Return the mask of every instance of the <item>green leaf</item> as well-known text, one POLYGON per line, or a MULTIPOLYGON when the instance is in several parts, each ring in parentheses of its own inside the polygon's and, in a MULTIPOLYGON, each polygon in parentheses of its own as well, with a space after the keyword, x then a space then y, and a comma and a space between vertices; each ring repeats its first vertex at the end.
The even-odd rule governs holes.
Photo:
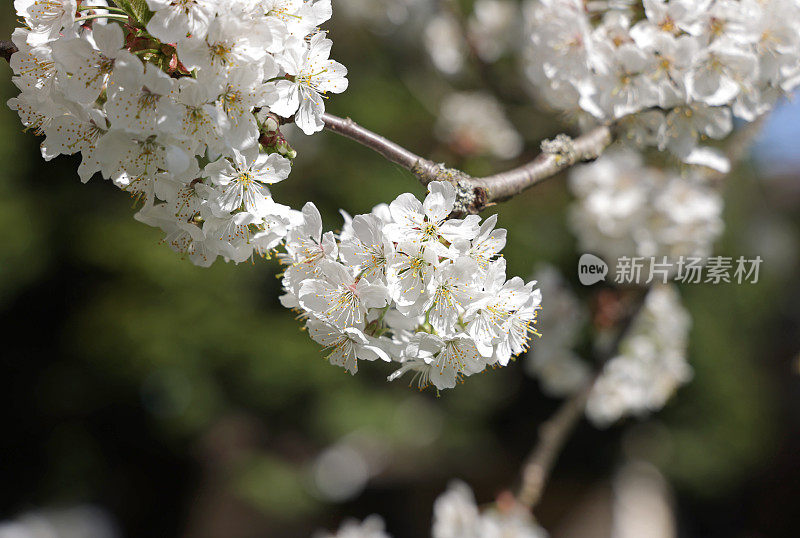
POLYGON ((131 6, 134 13, 135 18, 145 26, 153 16, 153 12, 149 8, 147 4, 146 0, 127 0, 131 6))
POLYGON ((129 0, 115 0, 114 3, 118 7, 124 10, 128 13, 132 15, 134 13, 133 12, 131 8, 129 0))
POLYGON ((115 0, 116 5, 125 11, 125 12, 142 26, 145 26, 153 16, 153 12, 148 7, 146 0, 115 0))

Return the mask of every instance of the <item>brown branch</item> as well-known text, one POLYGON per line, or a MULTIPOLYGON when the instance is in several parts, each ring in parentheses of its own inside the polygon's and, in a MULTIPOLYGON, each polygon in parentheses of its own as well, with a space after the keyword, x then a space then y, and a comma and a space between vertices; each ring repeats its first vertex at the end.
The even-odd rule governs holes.
POLYGON ((349 118, 345 119, 329 114, 323 114, 326 129, 355 141, 377 152, 387 159, 410 171, 425 185, 433 181, 447 181, 457 185, 459 196, 457 211, 468 213, 478 213, 494 203, 510 198, 575 164, 596 159, 614 141, 611 129, 605 126, 598 127, 574 140, 561 134, 556 139, 542 143, 543 153, 532 161, 516 169, 483 178, 473 177, 462 171, 432 162, 359 125, 349 118))
POLYGON ((382 136, 362 127, 349 118, 342 118, 326 113, 323 117, 325 128, 330 131, 352 140, 376 152, 391 162, 399 165, 407 170, 414 172, 421 180, 427 177, 434 177, 438 172, 438 165, 404 148, 382 136))
POLYGON ((11 41, 0 40, 0 56, 9 62, 12 55, 18 51, 18 49, 15 44, 11 41))
POLYGON ((517 499, 519 503, 529 509, 535 508, 541 498, 551 471, 560 452, 565 442, 583 415, 584 410, 594 383, 592 382, 570 398, 566 400, 554 415, 540 426, 539 433, 539 440, 523 468, 522 475, 522 484, 517 499))
POLYGON ((501 201, 512 197, 569 167, 579 163, 597 159, 614 140, 611 128, 607 126, 600 126, 573 140, 565 135, 560 135, 551 141, 545 141, 542 145, 543 153, 531 162, 513 170, 474 180, 475 186, 482 187, 488 191, 490 201, 501 201))

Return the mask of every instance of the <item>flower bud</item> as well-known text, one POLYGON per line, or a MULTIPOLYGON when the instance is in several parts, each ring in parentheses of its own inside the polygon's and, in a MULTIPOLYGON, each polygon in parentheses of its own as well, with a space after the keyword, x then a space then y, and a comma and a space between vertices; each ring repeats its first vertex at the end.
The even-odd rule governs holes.
POLYGON ((272 133, 277 131, 279 126, 278 122, 272 117, 269 117, 264 124, 264 131, 268 133, 272 133))

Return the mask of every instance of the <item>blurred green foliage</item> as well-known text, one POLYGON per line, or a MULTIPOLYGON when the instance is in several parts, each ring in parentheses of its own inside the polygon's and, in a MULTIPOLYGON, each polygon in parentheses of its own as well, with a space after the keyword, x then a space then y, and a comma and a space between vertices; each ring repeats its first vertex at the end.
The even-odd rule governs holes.
MULTIPOLYGON (((198 495, 231 495, 262 516, 261 523, 277 536, 303 536, 318 525, 334 526, 341 516, 383 512, 397 536, 421 536, 427 532, 432 500, 450 478, 459 476, 475 484, 482 502, 515 483, 518 466, 535 439, 537 426, 557 405, 543 395, 517 364, 470 378, 465 385, 439 396, 384 382, 391 369, 383 364, 365 364, 354 378, 327 364, 291 314, 279 306, 279 268, 275 260, 235 266, 218 263, 209 269, 196 268, 159 243, 161 233, 132 220, 131 200, 100 178, 81 186, 73 159, 41 162, 33 135, 23 133, 12 111, 0 109, 0 308, 5 327, 2 378, 13 385, 3 403, 16 418, 9 427, 2 467, 19 485, 1 495, 0 513, 8 517, 29 506, 90 501, 109 507, 132 536, 177 535, 186 527, 198 495), (369 441, 381 463, 366 493, 339 505, 322 499, 313 482, 313 460, 324 448, 356 434, 369 441), (241 440, 225 433, 231 417, 247 417, 241 440), (213 470, 222 480, 207 478, 213 470)), ((648 453, 674 481, 700 520, 706 503, 736 503, 745 483, 779 456, 792 421, 778 411, 785 408, 789 362, 785 351, 797 335, 797 266, 775 275, 766 259, 762 282, 755 286, 689 286, 682 291, 694 318, 690 359, 696 376, 663 413, 649 420, 661 429, 648 453)), ((476 76, 445 82, 430 72, 418 50, 378 40, 365 27, 340 21, 332 29, 335 56, 350 67, 351 90, 329 101, 331 112, 347 116, 413 149, 480 174, 508 166, 478 158, 461 160, 432 137, 437 100, 452 87, 475 88, 476 76)), ((329 229, 340 227, 339 207, 358 214, 405 191, 423 192, 410 175, 351 142, 325 133, 298 142, 299 156, 291 179, 275 187, 276 198, 297 207, 309 199, 318 204, 329 229)), ((564 221, 569 197, 562 177, 502 205, 500 224, 510 230, 506 252, 510 273, 527 277, 538 262, 554 263, 574 282, 575 246, 564 221)), ((582 429, 557 470, 552 487, 555 499, 577 479, 605 480, 618 458, 624 426, 602 431, 582 429)), ((749 168, 727 182, 728 232, 719 253, 734 256, 760 253, 745 233, 755 220, 777 218, 749 168)), ((538 139, 562 128, 548 115, 528 106, 512 116, 535 153, 538 139)), ((564 509, 545 503, 541 517, 547 527, 564 509)), ((14 94, 7 66, 0 86, 4 101, 14 94)), ((797 217, 788 216, 790 235, 797 244, 800 234, 797 217)))

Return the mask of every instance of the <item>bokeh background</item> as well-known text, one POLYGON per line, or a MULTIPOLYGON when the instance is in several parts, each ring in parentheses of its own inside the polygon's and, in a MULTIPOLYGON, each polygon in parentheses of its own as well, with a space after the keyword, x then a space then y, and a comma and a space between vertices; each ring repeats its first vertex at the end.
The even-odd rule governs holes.
MULTIPOLYGON (((0 435, 0 519, 86 519, 126 537, 305 537, 320 528, 335 529, 344 518, 380 513, 396 538, 428 536, 434 498, 456 477, 471 483, 481 504, 516 486, 521 462, 536 440, 537 426, 558 407, 525 372, 524 358, 505 369, 489 371, 440 396, 385 381, 389 366, 369 363, 353 378, 325 362, 318 348, 279 304, 278 266, 274 261, 196 268, 159 243, 161 232, 133 221, 132 199, 99 179, 81 185, 73 158, 42 162, 34 135, 23 133, 14 112, 0 108, 0 406, 5 414, 0 435)), ((696 376, 661 413, 599 431, 584 422, 564 450, 537 516, 554 537, 608 536, 609 520, 628 461, 646 461, 680 537, 789 537, 800 532, 800 259, 800 107, 787 104, 769 121, 753 155, 725 182, 726 232, 715 252, 728 256, 760 256, 765 260, 758 285, 683 286, 680 291, 693 318, 690 358, 696 376)), ((335 57, 350 68, 350 90, 326 103, 333 114, 346 115, 416 151, 479 175, 506 168, 517 162, 470 156, 433 136, 439 104, 451 91, 479 89, 482 79, 474 69, 447 79, 435 73, 414 32, 358 15, 357 5, 330 25, 335 57)), ((274 189, 276 198, 295 207, 313 199, 330 229, 341 226, 338 207, 359 214, 404 192, 424 193, 409 174, 345 139, 324 133, 294 140, 299 154, 292 177, 274 189)), ((500 224, 511 232, 505 253, 511 274, 529 277, 544 262, 559 267, 589 306, 597 301, 597 288, 579 288, 575 272, 578 254, 564 216, 570 197, 562 176, 502 205, 500 224)), ((509 101, 510 119, 526 141, 520 162, 536 153, 540 139, 563 131, 564 125, 519 93, 509 101)), ((515 93, 516 64, 499 61, 500 85, 515 93)), ((15 94, 7 64, 1 65, 0 90, 4 102, 15 94)), ((10 36, 13 23, 10 5, 0 10, 0 36, 10 36)))

